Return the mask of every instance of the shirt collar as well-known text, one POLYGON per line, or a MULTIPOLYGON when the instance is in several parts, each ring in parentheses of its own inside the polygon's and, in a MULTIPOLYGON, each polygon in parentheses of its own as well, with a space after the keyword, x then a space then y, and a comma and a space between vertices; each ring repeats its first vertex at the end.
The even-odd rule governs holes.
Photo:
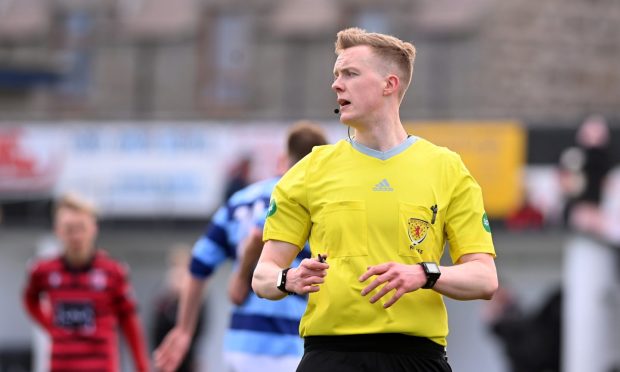
POLYGON ((417 141, 418 137, 411 135, 409 135, 403 142, 391 149, 384 152, 373 149, 366 146, 357 142, 352 138, 348 138, 347 141, 350 142, 354 149, 366 155, 382 160, 386 160, 401 153, 407 149, 417 141))

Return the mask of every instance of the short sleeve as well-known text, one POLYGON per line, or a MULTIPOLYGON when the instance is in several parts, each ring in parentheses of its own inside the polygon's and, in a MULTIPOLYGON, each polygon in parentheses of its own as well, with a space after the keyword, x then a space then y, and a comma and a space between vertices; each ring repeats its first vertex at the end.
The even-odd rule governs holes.
POLYGON ((30 298, 38 297, 41 290, 41 280, 42 274, 41 265, 37 262, 29 261, 27 265, 27 269, 26 284, 24 291, 25 295, 30 298))
POLYGON ((228 203, 218 208, 205 232, 195 243, 192 250, 192 255, 189 267, 190 272, 195 278, 204 279, 210 276, 218 266, 226 260, 231 255, 234 248, 230 246, 228 232, 226 228, 226 223, 230 220, 229 215, 230 208, 228 203))
POLYGON ((262 231, 264 228, 267 215, 267 209, 263 207, 264 208, 257 208, 255 207, 253 211, 252 220, 252 227, 256 228, 262 231))
POLYGON ((447 178, 455 182, 446 213, 445 231, 450 245, 450 254, 453 262, 457 262, 460 257, 466 254, 477 253, 488 253, 495 256, 495 251, 488 219, 485 212, 481 188, 469 172, 458 155, 454 154, 453 162, 449 166, 447 178))
POLYGON ((308 166, 312 158, 312 153, 303 159, 288 171, 276 185, 271 198, 265 221, 263 237, 264 241, 271 240, 277 240, 287 242, 296 245, 301 250, 308 238, 311 225, 307 197, 306 175, 308 166))

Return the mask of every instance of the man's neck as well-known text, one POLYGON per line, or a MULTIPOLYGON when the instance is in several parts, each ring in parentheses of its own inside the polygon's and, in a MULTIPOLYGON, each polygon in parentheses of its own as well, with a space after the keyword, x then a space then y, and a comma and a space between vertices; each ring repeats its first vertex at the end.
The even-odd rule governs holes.
POLYGON ((80 268, 85 266, 89 264, 95 254, 94 249, 89 251, 85 254, 70 254, 69 252, 65 253, 64 257, 66 261, 71 267, 80 268))
POLYGON ((355 129, 355 141, 367 147, 378 151, 385 152, 399 145, 405 141, 407 137, 407 133, 398 118, 394 121, 388 121, 381 123, 372 123, 355 129))

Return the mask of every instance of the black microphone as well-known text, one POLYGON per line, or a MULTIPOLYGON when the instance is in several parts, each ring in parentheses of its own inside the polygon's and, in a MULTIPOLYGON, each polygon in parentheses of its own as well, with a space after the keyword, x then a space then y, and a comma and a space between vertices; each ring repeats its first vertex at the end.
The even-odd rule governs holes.
POLYGON ((337 108, 335 108, 334 111, 335 114, 339 114, 340 110, 337 108))

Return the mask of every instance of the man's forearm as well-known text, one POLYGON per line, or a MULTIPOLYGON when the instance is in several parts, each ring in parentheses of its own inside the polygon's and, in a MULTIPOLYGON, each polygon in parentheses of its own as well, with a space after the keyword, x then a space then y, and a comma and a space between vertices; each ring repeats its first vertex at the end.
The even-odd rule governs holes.
POLYGON ((202 301, 202 294, 205 287, 207 285, 206 280, 200 279, 190 276, 186 286, 182 288, 180 296, 176 323, 176 327, 192 335, 195 331, 196 326, 202 301))
MULTIPOLYGON (((299 252, 299 248, 293 244, 281 241, 270 240, 265 243, 258 263, 254 272, 252 283, 252 287, 255 293, 260 297, 274 300, 278 300, 283 298, 287 295, 276 287, 277 277, 281 270, 290 266, 296 256, 299 252)), ((292 275, 298 268, 293 268, 288 272, 292 275)), ((288 280, 292 277, 288 275, 287 283, 292 282, 288 280)), ((290 285, 286 289, 293 291, 290 285)), ((303 292, 294 291, 298 293, 303 292)))
POLYGON ((287 295, 276 287, 277 276, 282 269, 282 268, 271 262, 259 262, 254 271, 252 282, 252 287, 254 291, 259 297, 274 300, 278 300, 283 298, 287 295))
POLYGON ((455 265, 441 268, 441 276, 434 287, 434 290, 448 297, 459 300, 491 299, 498 286, 498 282, 496 270, 493 258, 489 255, 483 254, 477 258, 455 265))
POLYGON ((254 228, 245 240, 242 241, 240 251, 243 252, 239 260, 239 264, 237 268, 238 273, 241 278, 249 282, 252 278, 253 272, 256 266, 262 250, 263 245, 262 238, 262 231, 256 228, 254 228))

